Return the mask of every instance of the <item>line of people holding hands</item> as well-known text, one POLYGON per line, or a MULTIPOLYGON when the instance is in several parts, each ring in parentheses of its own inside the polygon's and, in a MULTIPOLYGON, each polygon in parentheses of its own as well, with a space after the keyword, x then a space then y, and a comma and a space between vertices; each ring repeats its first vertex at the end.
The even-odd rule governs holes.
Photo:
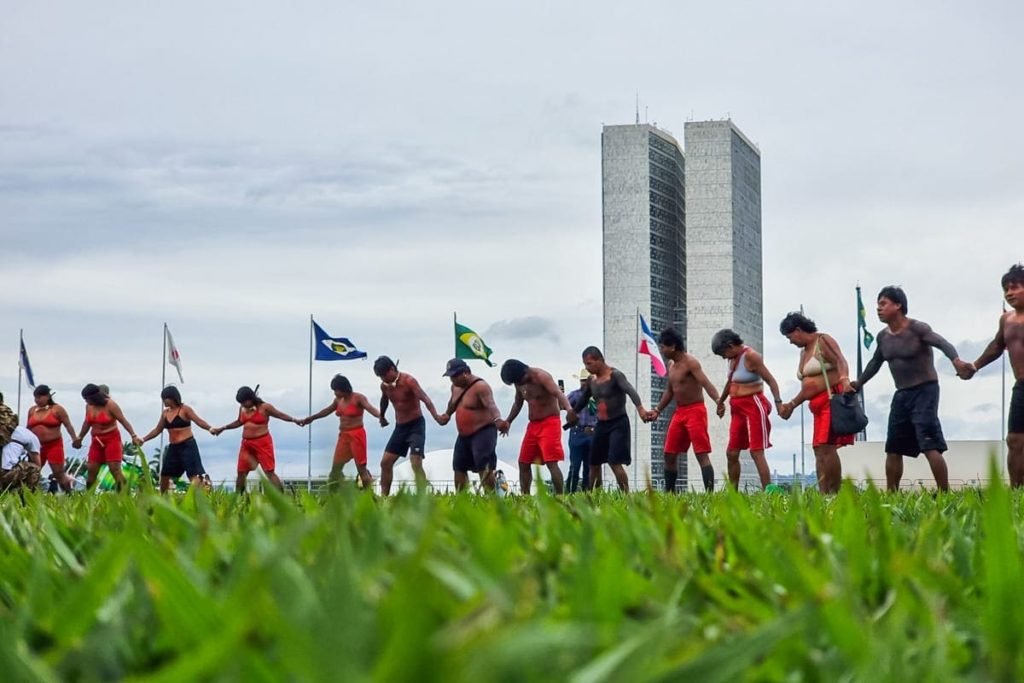
POLYGON ((321 410, 304 418, 291 417, 260 398, 256 389, 241 387, 236 394, 238 418, 214 428, 185 403, 174 385, 162 389, 163 412, 155 427, 140 438, 104 385, 86 384, 81 393, 86 404, 84 421, 78 431, 46 385, 36 387, 26 426, 39 445, 39 465, 49 465, 59 486, 69 492, 73 484, 66 471, 62 427, 76 449, 91 435, 87 458, 87 487, 94 485, 100 466, 106 464, 118 485, 124 485, 121 426, 136 447, 167 431, 169 445, 163 457, 160 474, 161 492, 184 473, 195 485, 206 475, 192 429, 194 425, 216 436, 226 430, 243 429, 237 464, 236 490, 244 492, 248 474, 259 467, 273 485, 281 488, 269 424, 271 417, 302 426, 334 414, 340 422, 328 483, 336 485, 347 462, 354 461, 363 487, 370 490, 364 413, 388 427, 386 411, 393 407, 395 424, 380 462, 380 493, 390 495, 395 463, 408 456, 418 483, 426 483, 423 467, 426 427, 422 407, 442 427, 454 417, 457 435, 453 451, 453 472, 457 490, 467 487, 470 471, 478 475, 483 489, 494 489, 497 436, 506 435, 526 404, 528 421, 518 457, 521 492, 530 492, 534 465, 547 467, 555 493, 564 492, 562 432, 570 429, 569 492, 602 487, 602 469, 607 463, 621 491, 630 489, 626 469, 632 458, 627 400, 633 403, 641 420, 653 422, 675 403, 665 437, 665 490, 676 491, 679 458, 693 448, 706 490, 713 490, 715 479, 704 394, 711 398, 719 418, 731 413, 726 457, 729 482, 739 485, 741 451, 749 450, 763 487, 771 482, 764 451, 770 447, 771 412, 786 420, 805 401, 813 417, 812 441, 821 492, 837 491, 843 474, 837 448, 853 443, 853 437, 832 432, 830 395, 858 391, 888 362, 896 387, 889 415, 885 448, 888 489, 898 489, 904 458, 925 454, 939 489, 947 489, 946 444, 938 417, 939 386, 932 353, 936 348, 950 360, 959 378, 968 379, 1007 350, 1015 378, 1008 423, 1008 467, 1012 485, 1024 486, 1024 266, 1017 264, 1000 281, 1010 310, 1000 317, 996 335, 974 363, 961 360, 954 346, 922 321, 909 318, 907 296, 899 286, 884 287, 877 296, 877 314, 886 327, 878 333, 876 351, 859 377, 851 379, 849 366, 836 340, 801 313, 790 313, 780 322, 779 332, 800 350, 797 375, 801 390, 786 402, 763 357, 730 328, 713 335, 712 351, 728 363, 728 378, 721 392, 711 383, 674 328, 663 329, 656 342, 668 365, 667 386, 657 405, 649 411, 624 374, 607 363, 597 346, 583 349, 579 388, 566 396, 549 372, 512 358, 500 370, 502 382, 515 388, 514 402, 504 417, 496 405, 491 387, 461 359, 450 359, 443 374, 451 381, 451 396, 440 414, 417 380, 383 355, 372 366, 380 382, 381 399, 376 407, 341 374, 331 379, 332 401, 321 410))

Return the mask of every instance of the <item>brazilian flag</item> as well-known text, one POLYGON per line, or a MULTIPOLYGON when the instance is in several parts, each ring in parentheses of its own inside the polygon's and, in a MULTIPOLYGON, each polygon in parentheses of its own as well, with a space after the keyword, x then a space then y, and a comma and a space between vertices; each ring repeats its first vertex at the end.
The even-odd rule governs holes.
POLYGON ((874 335, 867 329, 866 316, 866 311, 862 301, 860 288, 858 286, 857 291, 858 317, 858 326, 862 333, 862 341, 866 349, 870 349, 874 339, 874 335))
POLYGON ((455 357, 461 359, 477 359, 482 360, 489 366, 494 367, 494 363, 490 361, 492 351, 475 331, 463 325, 459 324, 456 319, 454 324, 455 330, 455 357))

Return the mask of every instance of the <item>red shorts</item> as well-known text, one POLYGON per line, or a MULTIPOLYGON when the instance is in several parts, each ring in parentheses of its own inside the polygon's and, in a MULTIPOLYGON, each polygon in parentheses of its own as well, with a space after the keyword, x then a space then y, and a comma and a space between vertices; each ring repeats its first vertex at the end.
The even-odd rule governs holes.
POLYGON ((365 466, 367 462, 367 437, 365 428, 360 427, 340 432, 337 441, 333 461, 333 465, 344 464, 353 458, 358 466, 365 466))
POLYGON ((272 473, 275 468, 275 456, 272 436, 268 433, 259 437, 242 439, 239 453, 237 469, 238 473, 245 473, 255 470, 258 463, 265 473, 272 473))
POLYGON ((731 418, 729 432, 728 450, 743 450, 762 451, 771 447, 770 438, 771 424, 769 418, 771 410, 771 405, 762 391, 754 395, 730 398, 730 408, 731 418))
POLYGON ((702 401, 676 407, 670 422, 665 439, 664 453, 675 454, 685 453, 692 445, 695 454, 711 453, 712 449, 708 429, 708 415, 704 402, 702 401))
POLYGON ((52 466, 63 466, 65 462, 65 455, 63 439, 59 438, 48 442, 41 443, 40 454, 42 467, 49 463, 52 466))
POLYGON ((537 464, 563 461, 565 457, 562 442, 562 435, 561 420, 559 415, 553 415, 539 420, 529 422, 521 446, 518 463, 537 464))
POLYGON ((112 431, 98 435, 93 433, 88 453, 88 464, 101 464, 111 462, 121 462, 123 459, 123 447, 119 430, 115 429, 112 431))
MULTIPOLYGON (((809 407, 813 417, 813 431, 812 446, 833 445, 839 447, 853 444, 855 440, 855 435, 838 436, 831 433, 831 425, 830 397, 827 391, 823 391, 809 400, 809 407)), ((838 393, 842 390, 840 385, 836 385, 833 391, 838 393)))

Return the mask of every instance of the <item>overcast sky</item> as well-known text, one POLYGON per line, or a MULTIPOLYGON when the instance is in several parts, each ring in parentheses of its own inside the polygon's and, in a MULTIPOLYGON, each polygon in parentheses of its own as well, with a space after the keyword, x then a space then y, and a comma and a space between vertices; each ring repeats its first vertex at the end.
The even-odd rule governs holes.
MULTIPOLYGON (((495 3, 27 2, 0 0, 0 206, 5 302, 0 334, 9 351, 0 369, 0 390, 15 403, 18 329, 22 327, 37 379, 55 387, 77 423, 83 415, 79 389, 88 381, 108 383, 138 432, 150 429, 159 415, 162 323, 168 322, 183 356, 185 400, 215 425, 235 418, 235 388, 260 383, 262 396, 295 416, 307 412, 309 314, 331 334, 348 336, 371 355, 395 356, 442 405, 450 390, 440 375, 452 349, 452 313, 482 334, 499 360, 515 356, 573 382, 582 346, 601 342, 601 125, 633 122, 636 91, 645 117, 682 138, 683 121, 730 117, 762 150, 766 360, 792 396, 797 353, 777 333, 777 320, 800 305, 854 357, 854 285, 864 285, 868 307, 883 284, 905 285, 912 315, 930 323, 972 360, 994 331, 1001 302, 1000 275, 1022 256, 1019 242, 1024 180, 1024 101, 1019 89, 1024 7, 1012 2, 859 3, 843 7, 811 2, 495 3)), ((966 384, 945 371, 941 414, 949 440, 1001 437, 999 364, 966 384)), ((319 363, 313 369, 315 409, 330 402, 329 378, 340 370, 375 401, 379 393, 369 362, 319 363)), ((282 474, 306 473, 306 431, 283 423, 273 428, 282 474)), ((239 433, 199 437, 205 460, 215 479, 232 476, 239 433)), ((874 438, 880 436, 893 386, 885 370, 867 387, 874 438)), ((797 425, 777 426, 772 465, 786 472, 800 439, 797 425)), ((337 427, 331 418, 313 429, 314 470, 327 468, 337 427)), ((372 470, 389 432, 369 425, 372 470)), ((453 427, 429 432, 427 449, 451 447, 453 427)), ((518 438, 502 440, 500 456, 514 460, 518 438)), ((498 402, 505 411, 512 395, 501 389, 498 402)), ((496 369, 479 373, 499 386, 496 369)))

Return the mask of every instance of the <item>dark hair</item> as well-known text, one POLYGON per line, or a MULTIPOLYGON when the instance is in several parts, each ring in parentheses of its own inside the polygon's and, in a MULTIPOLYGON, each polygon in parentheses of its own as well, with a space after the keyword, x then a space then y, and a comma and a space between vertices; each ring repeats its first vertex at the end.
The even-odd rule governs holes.
POLYGON ((782 335, 786 336, 797 330, 801 330, 808 333, 816 333, 818 330, 814 321, 799 312, 790 312, 780 323, 779 330, 782 335))
POLYGON ((906 295, 902 288, 894 285, 883 287, 876 297, 876 301, 884 297, 885 298, 900 306, 903 314, 908 315, 908 304, 906 295))
MULTIPOLYGON (((48 397, 47 405, 52 406, 54 405, 51 389, 46 385, 39 385, 34 389, 33 394, 35 397, 44 396, 48 397)), ((0 402, 2 402, 2 398, 0 398, 0 402)))
POLYGON ((330 383, 330 387, 333 391, 337 391, 348 394, 353 392, 353 388, 351 382, 344 376, 340 374, 336 374, 332 379, 330 383))
POLYGON ((529 367, 524 363, 515 359, 509 359, 504 362, 500 371, 500 375, 503 382, 507 385, 518 384, 524 380, 527 374, 529 367))
POLYGON ((683 339, 680 333, 674 327, 668 327, 661 331, 656 341, 660 345, 674 348, 680 351, 685 351, 685 347, 683 339))
POLYGON ((726 328, 715 333, 711 341, 711 348, 714 354, 721 356, 724 354, 725 350, 733 346, 743 346, 743 339, 732 329, 726 328))
POLYGON ((395 362, 389 357, 385 355, 381 355, 375 360, 373 366, 373 372, 377 377, 381 377, 392 369, 397 369, 395 362))
POLYGON ((241 386, 236 393, 236 402, 242 404, 248 401, 252 401, 257 406, 263 403, 262 399, 260 399, 254 390, 247 386, 241 386))
POLYGON ((1012 265, 1002 277, 1001 281, 1001 285, 1004 291, 1012 284, 1024 285, 1024 264, 1018 263, 1019 264, 1012 265))
POLYGON ((162 390, 160 395, 162 400, 170 400, 177 406, 182 406, 182 398, 179 390, 173 386, 167 386, 162 390))
POLYGON ((100 407, 105 406, 109 399, 110 398, 101 392, 100 387, 92 383, 89 383, 82 388, 81 395, 87 404, 100 407))
POLYGON ((602 353, 598 347, 594 346, 587 346, 583 351, 581 355, 585 359, 589 357, 600 361, 604 361, 604 357, 602 353))

